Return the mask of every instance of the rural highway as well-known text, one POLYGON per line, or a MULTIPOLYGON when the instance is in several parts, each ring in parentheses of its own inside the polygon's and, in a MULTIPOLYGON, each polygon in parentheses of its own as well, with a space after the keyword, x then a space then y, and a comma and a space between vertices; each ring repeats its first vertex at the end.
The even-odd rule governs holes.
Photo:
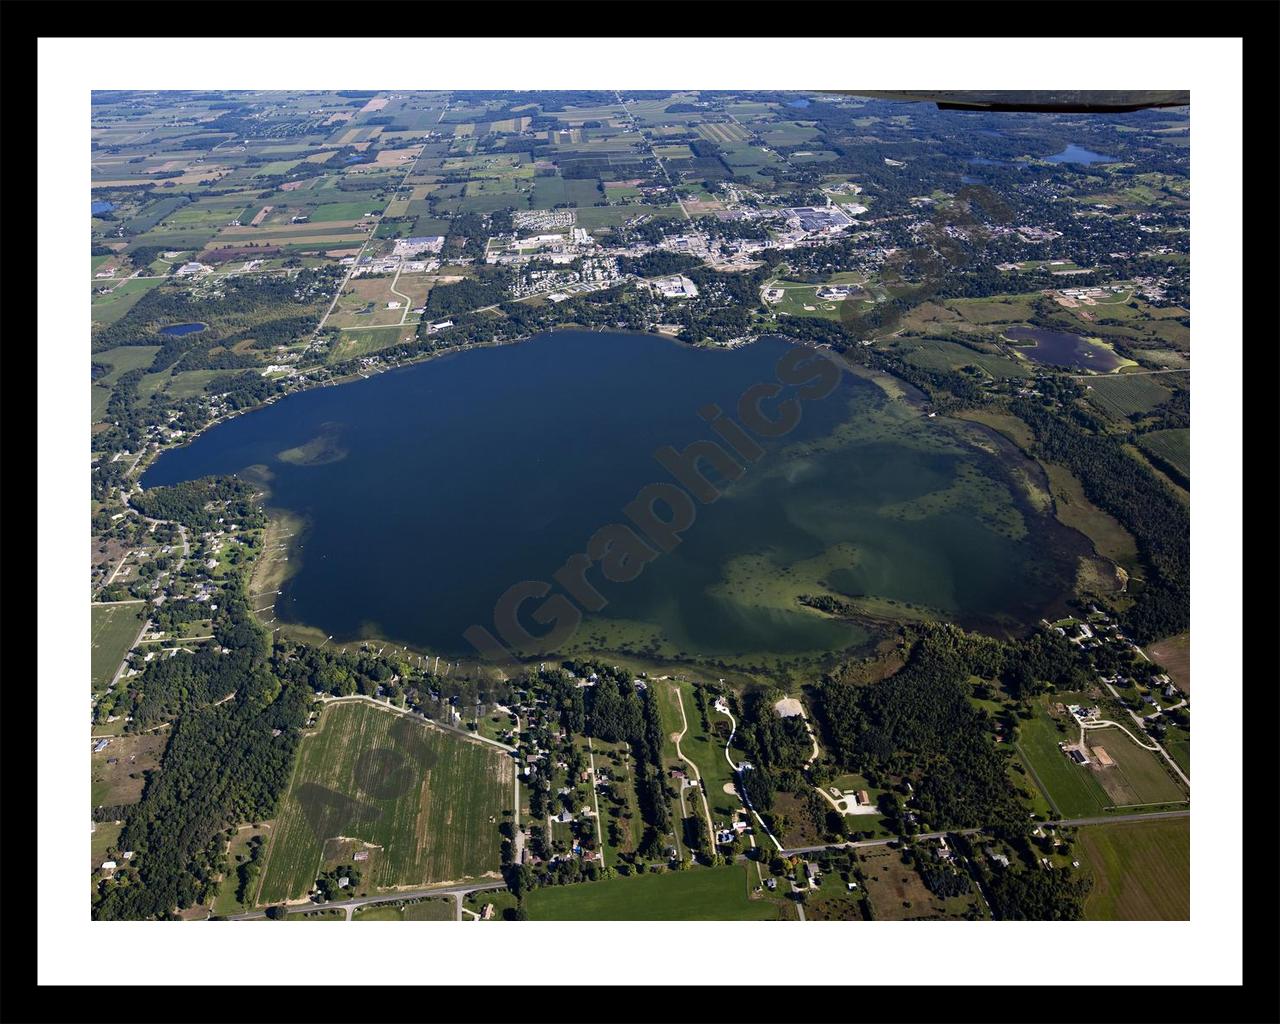
MULTIPOLYGON (((452 896, 459 898, 474 892, 506 889, 505 881, 500 880, 439 888, 427 888, 375 895, 321 904, 302 904, 289 906, 290 912, 309 912, 314 910, 347 909, 373 904, 392 902, 435 896, 452 896)), ((1074 827, 1078 826, 1187 817, 1191 812, 1184 810, 1060 820, 1043 823, 1053 825, 1074 827)), ((898 837, 783 849, 779 852, 785 856, 820 852, 832 848, 859 848, 881 846, 898 841, 898 837)), ((968 835, 978 833, 981 829, 964 829, 921 834, 911 838, 918 839, 940 838, 953 834, 968 835)), ((265 909, 225 918, 232 921, 251 920, 265 917, 265 909)), ((748 860, 747 854, 739 854, 736 860, 748 860)))
MULTIPOLYGON (((1191 813, 1189 809, 1180 810, 1071 819, 1061 819, 1043 822, 1038 824, 1070 827, 1186 817, 1191 813)), ((780 853, 785 856, 808 853, 814 853, 833 848, 857 848, 884 845, 898 841, 899 837, 866 840, 782 849, 780 853)), ((919 834, 909 838, 918 839, 934 839, 952 835, 970 835, 983 831, 975 828, 951 830, 919 834)))
MULTIPOLYGON (((289 913, 299 913, 323 910, 356 908, 365 905, 415 899, 430 896, 450 896, 461 897, 474 892, 502 889, 506 888, 505 882, 500 879, 488 882, 442 888, 410 890, 393 893, 380 894, 343 901, 333 901, 320 904, 313 903, 289 905, 289 913)), ((233 921, 260 919, 266 916, 265 910, 226 917, 233 921)))

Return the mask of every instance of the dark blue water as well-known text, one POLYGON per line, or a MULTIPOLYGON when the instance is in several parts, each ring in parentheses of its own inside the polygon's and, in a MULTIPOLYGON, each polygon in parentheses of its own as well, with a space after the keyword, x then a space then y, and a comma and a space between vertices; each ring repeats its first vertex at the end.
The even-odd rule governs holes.
POLYGON ((160 329, 158 333, 170 336, 184 336, 189 334, 198 333, 206 329, 206 325, 202 323, 180 323, 166 326, 160 329))
POLYGON ((1094 152, 1071 143, 1061 152, 1046 159, 1051 163, 1072 163, 1089 164, 1112 161, 1116 158, 1094 152))
MULTIPOLYGON (((316 625, 339 641, 374 635, 429 650, 474 656, 461 635, 473 623, 493 630, 495 601, 520 580, 547 580, 603 526, 628 522, 622 510, 646 484, 674 482, 653 452, 715 437, 698 413, 712 402, 735 417, 739 397, 753 385, 775 382, 777 362, 792 346, 769 338, 730 352, 698 349, 652 336, 563 330, 516 345, 469 351, 338 386, 303 392, 210 429, 189 446, 164 453, 142 479, 145 488, 233 471, 269 481, 271 506, 291 510, 308 522, 275 613, 280 620, 316 625)), ((970 511, 938 517, 903 515, 901 508, 955 484, 966 461, 994 471, 991 456, 900 441, 879 388, 847 374, 831 396, 803 403, 800 425, 781 441, 760 440, 767 452, 713 503, 701 504, 678 546, 650 562, 635 581, 608 582, 594 565, 587 575, 609 604, 584 624, 577 641, 595 650, 649 650, 656 639, 668 657, 808 657, 863 645, 867 631, 802 610, 793 594, 823 589, 807 581, 826 577, 832 587, 954 609, 958 616, 1015 614, 1032 623, 1071 577, 1075 562, 1049 565, 1043 536, 1006 542, 970 511), (888 425, 887 435, 833 444, 831 431, 852 419, 888 425), (785 589, 794 572, 807 573, 804 588, 785 589)), ((791 388, 764 404, 770 416, 791 388)), ((547 627, 526 621, 528 631, 541 635, 547 627)))
POLYGON ((94 215, 109 212, 115 209, 115 205, 108 201, 92 201, 91 206, 91 213, 94 215))
POLYGON ((1084 337, 1067 332, 1053 331, 1035 327, 1012 327, 1003 330, 1005 336, 1016 341, 1033 342, 1031 346, 1019 350, 1029 358, 1044 365, 1065 366, 1102 372, 1109 372, 1120 365, 1120 360, 1111 350, 1089 343, 1084 337))

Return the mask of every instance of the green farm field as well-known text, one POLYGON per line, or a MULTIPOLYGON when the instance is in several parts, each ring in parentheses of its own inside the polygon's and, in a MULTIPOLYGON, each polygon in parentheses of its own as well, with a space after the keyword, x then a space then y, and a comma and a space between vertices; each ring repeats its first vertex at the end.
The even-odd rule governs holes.
POLYGON ((1033 719, 1020 722, 1017 748, 1032 773, 1033 778, 1044 791, 1058 816, 1069 818, 1097 816, 1102 813, 1112 802, 1089 768, 1075 764, 1058 747, 1059 742, 1074 742, 1078 737, 1079 731, 1074 722, 1063 717, 1069 731, 1060 733, 1042 704, 1038 704, 1033 719))
POLYGON ((106 688, 143 625, 147 605, 143 603, 94 605, 91 610, 91 681, 94 692, 106 688))
POLYGON ((1190 431, 1187 427, 1178 429, 1158 430, 1141 436, 1138 441, 1141 448, 1160 462, 1166 463, 1188 480, 1190 479, 1190 431))
POLYGON ((955 343, 936 339, 916 340, 912 338, 911 346, 906 357, 908 362, 925 369, 936 369, 954 371, 966 366, 974 366, 994 378, 1031 376, 1031 371, 1024 365, 997 353, 983 353, 955 343))
POLYGON ((112 286, 109 293, 103 292, 95 295, 91 304, 91 321, 96 324, 110 324, 120 319, 144 294, 163 282, 159 277, 147 279, 131 279, 112 286))
POLYGON ((781 901, 751 899, 746 864, 736 864, 731 866, 613 878, 599 882, 538 888, 526 897, 526 907, 531 920, 765 920, 794 919, 794 911, 781 901))
POLYGON ((363 701, 332 703, 322 713, 319 729, 303 739, 291 783, 275 825, 258 900, 267 903, 304 898, 325 856, 326 841, 340 837, 370 845, 367 874, 370 891, 401 886, 422 885, 496 874, 499 866, 499 823, 513 802, 514 763, 503 751, 363 701))
POLYGON ((1087 826, 1079 830, 1078 841, 1085 867, 1093 879, 1093 887, 1085 903, 1086 918, 1094 920, 1190 920, 1190 818, 1087 826))
POLYGON ((1172 393, 1148 375, 1119 374, 1112 376, 1091 378, 1087 383, 1090 389, 1088 393, 1089 400, 1117 419, 1125 419, 1131 415, 1150 412, 1172 397, 1172 393))

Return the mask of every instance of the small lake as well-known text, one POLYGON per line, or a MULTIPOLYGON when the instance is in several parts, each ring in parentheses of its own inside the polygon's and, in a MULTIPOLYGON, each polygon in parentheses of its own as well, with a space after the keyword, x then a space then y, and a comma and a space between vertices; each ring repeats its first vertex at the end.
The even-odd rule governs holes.
POLYGON ((1103 373, 1110 372, 1121 365, 1121 359, 1109 348, 1072 333, 1054 331, 1033 327, 1014 327, 1003 330, 1003 334, 1010 339, 1021 342, 1032 342, 1031 346, 1019 349, 1027 357, 1044 365, 1063 366, 1103 373))
POLYGON ((1006 168, 1015 167, 1021 170, 1026 170, 1030 165, 1026 160, 1012 161, 1001 160, 975 156, 966 161, 967 165, 974 167, 993 167, 1006 168))
POLYGON ((1094 152, 1071 143, 1061 152, 1046 159, 1051 163, 1069 163, 1090 164, 1104 162, 1114 162, 1116 158, 1094 152))
MULTIPOLYGON (((779 359, 794 348, 782 338, 765 338, 728 352, 698 348, 650 335, 565 330, 510 345, 452 354, 350 383, 305 391, 215 426, 189 445, 163 453, 142 478, 145 487, 237 472, 269 488, 268 504, 304 520, 274 611, 279 622, 315 625, 339 642, 375 636, 429 651, 475 657, 461 635, 473 623, 494 631, 495 601, 519 581, 548 581, 600 528, 628 521, 621 510, 646 485, 675 479, 655 458, 656 449, 715 437, 700 414, 713 403, 733 416, 746 389, 774 381, 779 359)), ((586 575, 608 603, 587 618, 562 653, 618 651, 653 658, 720 661, 743 666, 813 663, 845 649, 867 650, 877 634, 869 627, 820 615, 798 604, 797 595, 829 592, 887 603, 928 605, 965 624, 1017 631, 1033 624, 1070 589, 1083 539, 1031 505, 1016 481, 1029 467, 997 434, 983 433, 984 448, 959 436, 978 427, 926 417, 859 376, 844 374, 832 395, 803 403, 801 421, 785 438, 759 441, 765 452, 733 483, 708 470, 722 497, 697 507, 695 519, 674 549, 655 558, 630 582, 608 582, 596 563, 586 575)), ((535 636, 548 631, 528 618, 540 603, 530 599, 520 616, 535 636)), ((772 417, 791 387, 763 406, 772 417)))
POLYGON ((184 336, 189 334, 198 333, 206 329, 206 325, 202 323, 181 323, 177 324, 168 325, 160 329, 158 333, 168 336, 184 336))
POLYGON ((810 100, 806 98, 798 98, 787 103, 787 107, 800 108, 804 108, 810 106, 810 100))
POLYGON ((110 212, 115 209, 115 205, 108 201, 92 201, 91 206, 91 213, 94 215, 110 212))

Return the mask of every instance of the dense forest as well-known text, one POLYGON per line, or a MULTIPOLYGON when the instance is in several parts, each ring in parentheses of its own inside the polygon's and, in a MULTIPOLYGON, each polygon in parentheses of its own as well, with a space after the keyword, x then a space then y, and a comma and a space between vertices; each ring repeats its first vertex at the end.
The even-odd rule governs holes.
MULTIPOLYGON (((304 685, 284 684, 270 672, 265 653, 267 641, 245 617, 224 631, 223 642, 241 643, 226 654, 180 655, 161 663, 182 665, 172 671, 181 677, 189 695, 199 691, 211 696, 227 684, 235 687, 234 698, 218 703, 194 703, 174 722, 159 770, 149 777, 140 802, 127 808, 117 847, 135 855, 112 879, 101 881, 92 911, 96 920, 164 918, 210 898, 215 878, 222 868, 223 830, 240 822, 271 818, 289 777, 300 729, 312 700, 304 685)), ((247 602, 238 604, 247 614, 247 602)))
POLYGON ((169 486, 157 486, 130 495, 130 504, 143 515, 151 518, 169 520, 199 531, 211 529, 221 520, 237 523, 242 530, 263 525, 263 515, 254 500, 255 487, 243 480, 228 475, 202 478, 169 486))
POLYGON ((821 683, 819 711, 839 769, 873 775, 911 779, 920 818, 934 828, 988 827, 1016 833, 1025 829, 1026 816, 1009 781, 1007 770, 1010 754, 994 744, 989 714, 970 703, 969 675, 992 678, 1005 667, 996 642, 971 638, 951 626, 930 629, 914 647, 906 666, 880 683, 860 687, 828 677, 821 683))

